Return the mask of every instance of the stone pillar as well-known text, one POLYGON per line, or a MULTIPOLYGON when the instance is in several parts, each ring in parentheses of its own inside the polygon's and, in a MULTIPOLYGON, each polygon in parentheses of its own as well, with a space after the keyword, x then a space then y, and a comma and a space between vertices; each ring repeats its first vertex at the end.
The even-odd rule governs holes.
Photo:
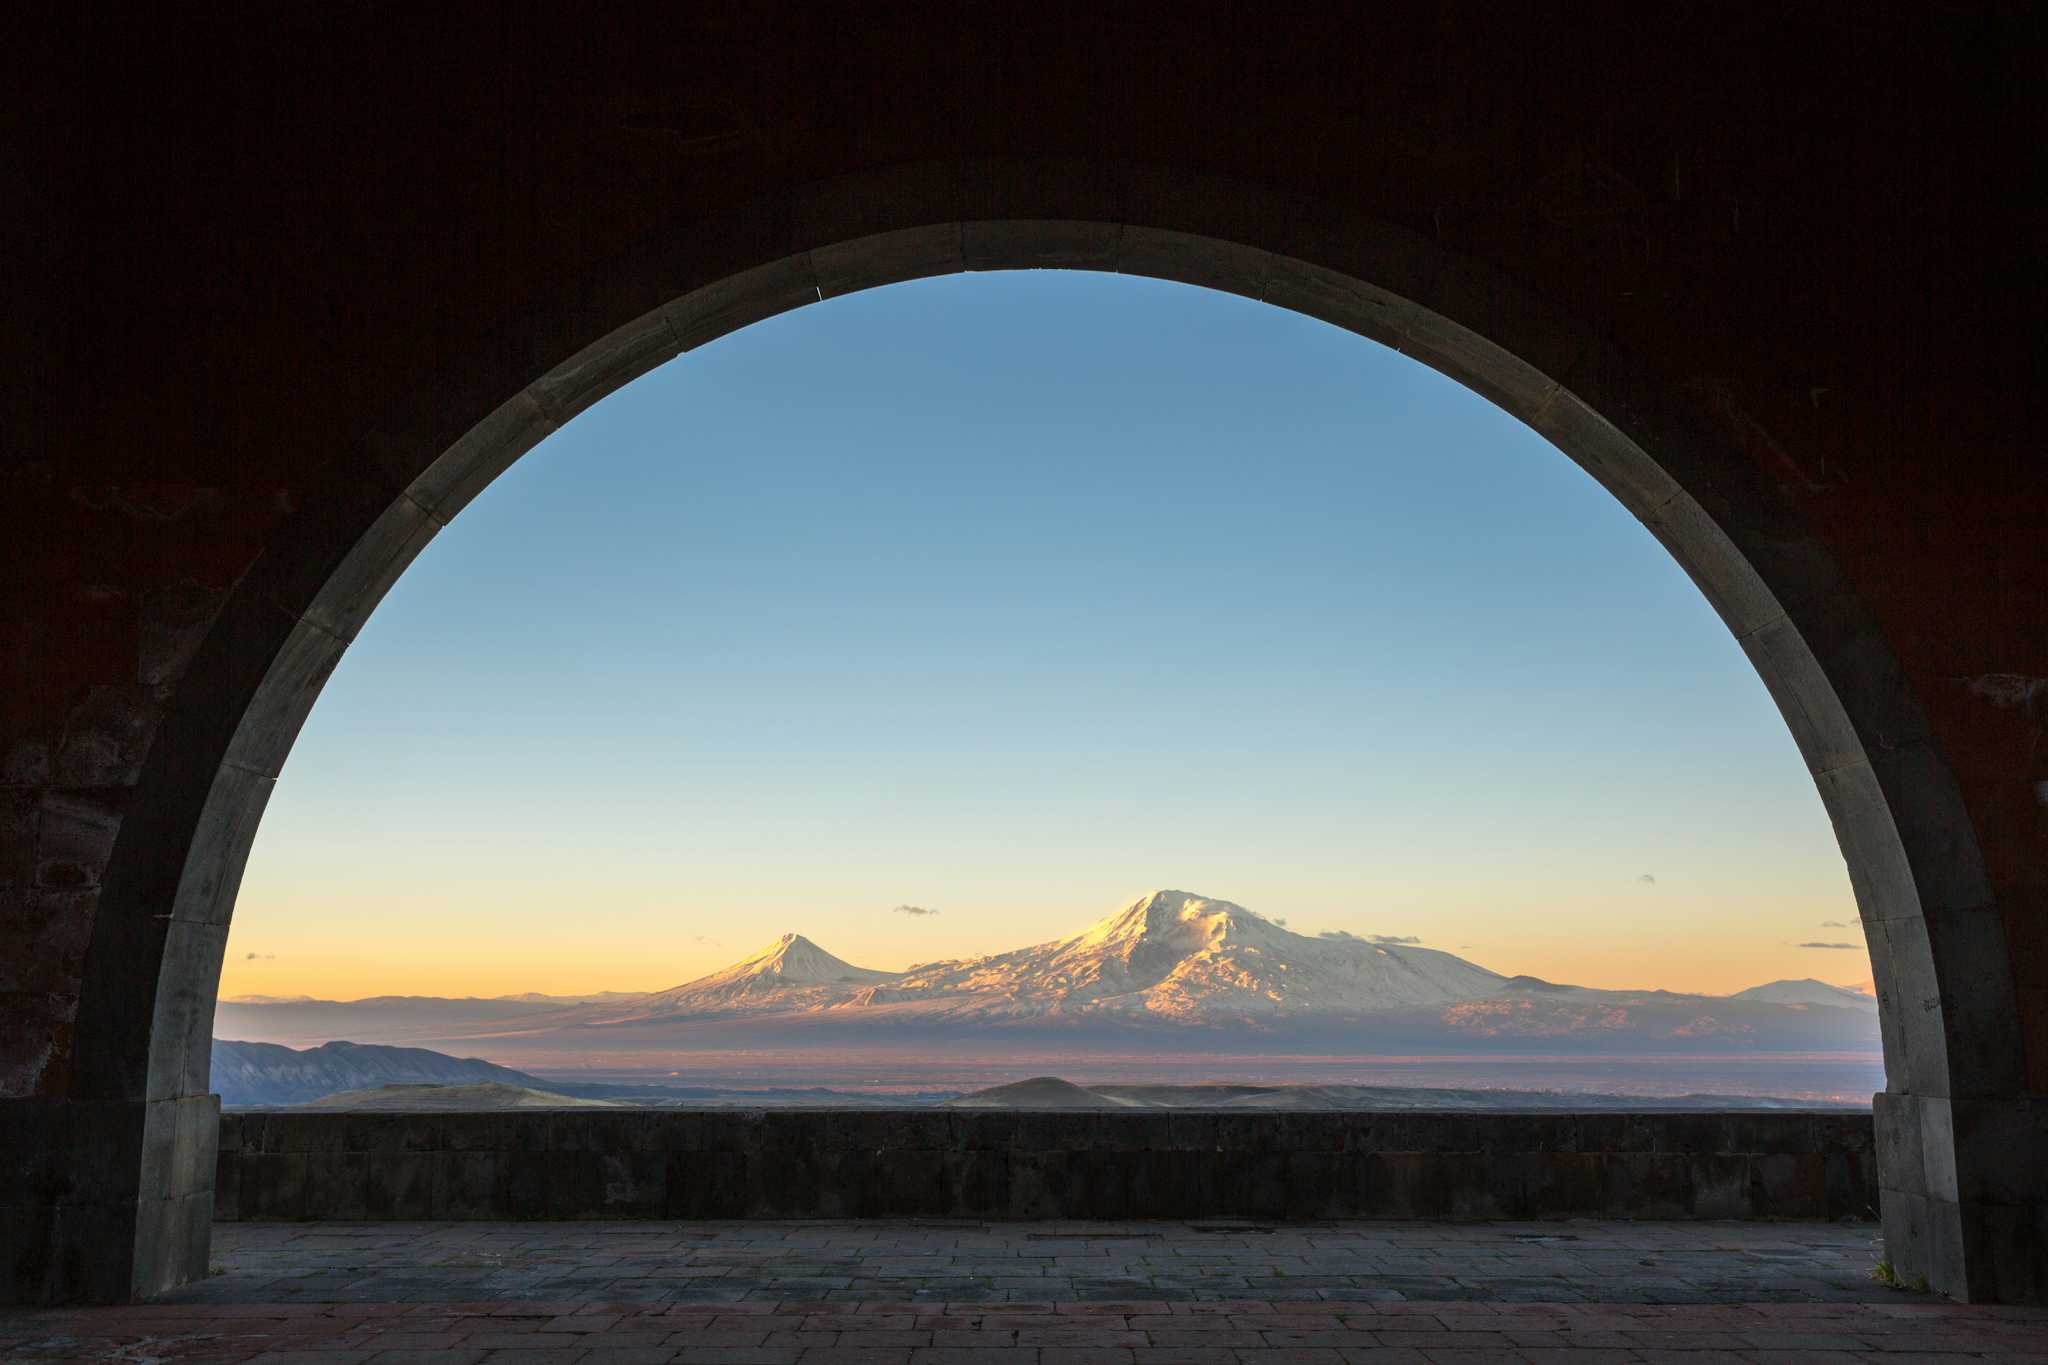
POLYGON ((10 1303, 117 1303, 142 1299, 206 1276, 219 1126, 219 1097, 199 1095, 159 1101, 83 1101, 33 1098, 0 1100, 0 1152, 5 1152, 5 1192, 0 1194, 1 1298, 10 1303))
POLYGON ((2048 1193, 2041 1178, 2048 1169, 2048 1101, 2038 1097, 1951 1098, 1886 1092, 1875 1097, 1885 1249, 1896 1275, 1909 1284, 1924 1279, 1928 1287, 1965 1302, 2037 1303, 2048 1299, 2048 1193))

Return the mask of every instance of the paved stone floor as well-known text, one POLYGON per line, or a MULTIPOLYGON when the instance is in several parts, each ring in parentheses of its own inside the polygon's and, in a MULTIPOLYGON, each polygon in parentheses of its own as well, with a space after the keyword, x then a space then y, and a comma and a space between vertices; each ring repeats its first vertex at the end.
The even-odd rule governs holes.
POLYGON ((320 1365, 675 1361, 690 1365, 1360 1365, 1369 1361, 1817 1361, 1886 1355, 1897 1361, 2048 1361, 2048 1309, 1974 1308, 1880 1287, 1871 1279, 1878 1239, 1871 1225, 1641 1222, 1224 1224, 1122 1223, 997 1224, 869 1221, 833 1223, 226 1224, 215 1229, 216 1274, 147 1306, 0 1314, 0 1360, 316 1362, 320 1365))

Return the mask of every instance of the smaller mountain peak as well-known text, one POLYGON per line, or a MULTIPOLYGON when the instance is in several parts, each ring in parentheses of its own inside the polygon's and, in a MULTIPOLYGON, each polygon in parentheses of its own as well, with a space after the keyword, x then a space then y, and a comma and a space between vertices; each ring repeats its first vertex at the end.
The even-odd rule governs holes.
POLYGON ((796 983, 819 983, 890 980, 894 974, 855 967, 820 947, 803 935, 792 932, 784 934, 759 953, 727 969, 723 975, 735 974, 776 979, 796 983))

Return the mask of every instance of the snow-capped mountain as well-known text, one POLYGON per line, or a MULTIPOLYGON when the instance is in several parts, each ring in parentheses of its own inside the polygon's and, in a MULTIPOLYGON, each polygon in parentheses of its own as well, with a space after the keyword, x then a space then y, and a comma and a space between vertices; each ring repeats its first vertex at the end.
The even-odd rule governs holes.
POLYGON ((945 1019, 994 1022, 1055 1018, 1102 1018, 1209 1024, 1286 1015, 1345 1015, 1438 1005, 1493 995, 1505 978, 1447 953, 1422 948, 1299 935, 1241 906, 1180 891, 1159 891, 1147 895, 1070 937, 984 957, 928 963, 898 974, 852 966, 795 933, 719 972, 604 1012, 592 1026, 619 1026, 733 1013, 857 1011, 876 1023, 945 1019))
POLYGON ((1071 937, 987 957, 925 964, 863 994, 859 1003, 870 1007, 921 1006, 955 1016, 1114 1015, 1196 1023, 1289 1014, 1348 1014, 1438 1004, 1487 996, 1499 991, 1505 978, 1448 953, 1422 948, 1299 935, 1241 906, 1180 891, 1153 892, 1071 937))
POLYGON ((806 1010, 844 1003, 859 992, 899 980, 899 974, 856 967, 831 954, 800 934, 786 933, 768 947, 720 971, 652 995, 632 999, 614 1017, 620 1020, 644 1021, 748 1010, 806 1010))

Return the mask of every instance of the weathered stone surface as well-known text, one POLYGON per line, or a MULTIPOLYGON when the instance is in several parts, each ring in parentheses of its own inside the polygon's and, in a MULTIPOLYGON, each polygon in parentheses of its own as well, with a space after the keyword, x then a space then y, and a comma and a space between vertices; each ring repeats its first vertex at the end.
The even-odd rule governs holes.
POLYGON ((1875 1214, 1878 1164, 1868 1115, 1791 1112, 1719 1114, 1229 1113, 624 1110, 455 1114, 231 1113, 222 1117, 217 1182, 221 1219, 968 1217, 1528 1218, 1533 1217, 1869 1218, 1875 1214))
POLYGON ((217 1162, 218 1103, 211 1095, 138 1103, 25 1100, 0 1100, 0 1150, 6 1195, 0 1201, 0 1247, 5 1250, 1 1288, 12 1302, 108 1302, 143 1297, 204 1276, 217 1162))

